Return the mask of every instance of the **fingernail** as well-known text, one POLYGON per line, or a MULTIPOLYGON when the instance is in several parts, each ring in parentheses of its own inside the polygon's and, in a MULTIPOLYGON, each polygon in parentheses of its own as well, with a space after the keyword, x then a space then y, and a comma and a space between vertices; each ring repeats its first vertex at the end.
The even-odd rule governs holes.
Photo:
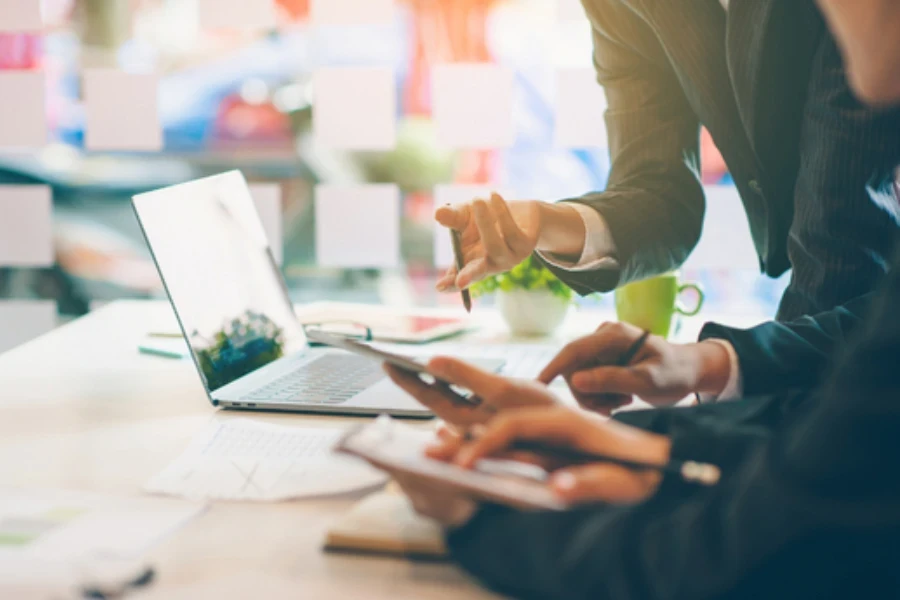
POLYGON ((556 488, 562 491, 567 492, 574 490, 577 483, 576 477, 572 473, 565 471, 556 473, 553 477, 552 485, 556 488))

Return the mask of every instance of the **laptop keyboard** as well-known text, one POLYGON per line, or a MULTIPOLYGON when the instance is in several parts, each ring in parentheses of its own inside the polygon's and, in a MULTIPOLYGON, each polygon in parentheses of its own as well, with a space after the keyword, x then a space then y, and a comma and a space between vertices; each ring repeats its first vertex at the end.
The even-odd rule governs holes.
POLYGON ((378 362, 362 356, 339 354, 325 354, 289 373, 256 390, 242 399, 246 401, 277 402, 296 402, 310 404, 342 404, 387 376, 378 362))

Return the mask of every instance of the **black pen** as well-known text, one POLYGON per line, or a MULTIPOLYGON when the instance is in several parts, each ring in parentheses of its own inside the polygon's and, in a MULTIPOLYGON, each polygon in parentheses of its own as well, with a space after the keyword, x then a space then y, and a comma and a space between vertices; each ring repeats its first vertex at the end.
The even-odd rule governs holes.
POLYGON ((651 333, 646 329, 642 334, 628 349, 620 358, 616 364, 620 367, 626 367, 631 363, 644 346, 651 333))
MULTIPOLYGON (((453 248, 454 256, 457 272, 458 275, 466 264, 463 256, 461 240, 459 232, 452 228, 450 229, 451 243, 453 248)), ((461 295, 464 306, 467 312, 471 312, 472 305, 470 291, 466 288, 461 290, 461 295)))

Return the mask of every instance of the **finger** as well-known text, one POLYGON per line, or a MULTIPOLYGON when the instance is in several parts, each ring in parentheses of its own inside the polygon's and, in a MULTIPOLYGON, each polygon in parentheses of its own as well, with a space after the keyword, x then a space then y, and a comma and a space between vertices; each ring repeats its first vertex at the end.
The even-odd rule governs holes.
POLYGON ((451 461, 457 454, 463 444, 462 437, 455 440, 442 440, 428 445, 425 450, 425 455, 430 458, 443 461, 451 461))
POLYGON ((611 394, 640 395, 649 392, 647 378, 640 375, 641 370, 637 368, 617 367, 597 367, 587 370, 577 371, 571 375, 571 385, 578 393, 587 394, 611 394))
POLYGON ((483 279, 488 273, 488 261, 484 258, 477 258, 468 262, 460 272, 456 279, 455 284, 458 289, 466 289, 471 283, 483 279))
POLYGON ((451 206, 447 205, 439 207, 435 213, 435 218, 442 226, 453 229, 457 231, 463 231, 469 224, 471 213, 470 207, 467 203, 456 206, 451 206))
POLYGON ((654 472, 638 472, 616 465, 600 463, 588 465, 569 467, 551 475, 550 487, 559 498, 571 503, 599 502, 618 503, 629 503, 643 499, 653 489, 660 476, 654 472))
POLYGON ((574 411, 558 407, 542 407, 529 409, 519 409, 498 414, 486 424, 485 432, 477 439, 461 448, 455 461, 460 466, 470 468, 480 459, 510 449, 517 441, 542 441, 560 445, 583 447, 585 440, 581 439, 585 434, 583 427, 584 421, 578 417, 574 411))
POLYGON ((501 235, 496 225, 496 218, 487 201, 478 199, 473 202, 474 219, 487 257, 491 262, 502 264, 511 260, 512 252, 501 235))
POLYGON ((499 226, 505 240, 506 244, 517 257, 531 252, 531 245, 525 233, 518 226, 513 217, 508 205, 500 195, 496 193, 492 193, 490 203, 499 226))
POLYGON ((438 356, 429 360, 427 367, 429 372, 444 381, 466 388, 482 399, 494 403, 510 383, 503 377, 487 371, 458 359, 438 356))
POLYGON ((547 385, 557 377, 573 371, 583 364, 593 361, 603 343, 602 339, 595 334, 578 339, 566 345, 550 362, 541 372, 537 380, 547 385))
POLYGON ((607 394, 597 395, 586 395, 575 393, 574 395, 580 406, 584 409, 593 413, 607 417, 611 415, 613 411, 631 403, 633 400, 633 396, 607 394))
POLYGON ((457 268, 455 265, 450 267, 440 279, 436 282, 436 289, 439 291, 454 291, 456 279, 458 274, 457 268))

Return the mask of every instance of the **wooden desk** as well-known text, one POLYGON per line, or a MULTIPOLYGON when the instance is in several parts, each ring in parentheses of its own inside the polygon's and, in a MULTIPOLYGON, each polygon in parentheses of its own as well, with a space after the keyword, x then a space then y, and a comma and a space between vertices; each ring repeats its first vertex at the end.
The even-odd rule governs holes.
MULTIPOLYGON (((66 488, 139 495, 141 485, 182 452, 195 432, 210 418, 234 418, 211 407, 190 362, 140 355, 135 348, 149 327, 168 311, 166 303, 118 302, 0 357, 0 480, 9 485, 66 488)), ((143 598, 207 597, 241 598, 257 588, 261 598, 467 598, 492 597, 453 565, 323 553, 319 548, 329 522, 346 511, 356 499, 303 500, 276 504, 242 503, 216 503, 209 511, 153 549, 150 559, 159 569, 159 579, 143 598)), ((254 414, 255 418, 277 423, 346 425, 350 418, 254 414)), ((594 328, 600 317, 588 315, 569 327, 572 334, 594 328)))

